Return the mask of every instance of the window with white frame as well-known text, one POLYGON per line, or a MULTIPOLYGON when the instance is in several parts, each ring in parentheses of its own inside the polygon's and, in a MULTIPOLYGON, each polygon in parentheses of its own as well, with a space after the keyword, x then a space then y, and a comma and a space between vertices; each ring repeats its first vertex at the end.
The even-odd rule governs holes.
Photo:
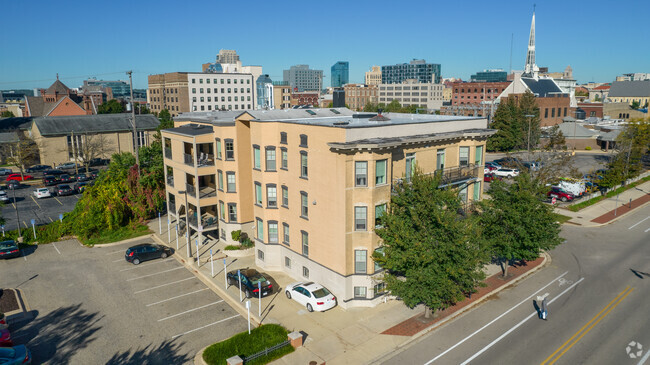
POLYGON ((227 192, 232 193, 236 192, 236 183, 235 172, 226 172, 227 184, 227 192))
POLYGON ((275 147, 266 147, 266 171, 276 171, 276 151, 275 147))
POLYGON ((379 185, 386 184, 387 180, 386 178, 387 168, 387 160, 378 160, 380 161, 376 161, 375 172, 375 185, 379 185))
POLYGON ((363 206, 356 206, 355 208, 354 206, 355 214, 355 231, 363 231, 367 230, 367 207, 363 206))
POLYGON ((288 186, 283 186, 281 187, 282 195, 282 207, 288 208, 289 200, 288 186))
POLYGON ((289 244, 290 240, 290 233, 289 224, 285 223, 283 223, 283 243, 288 244, 289 244))
POLYGON ((482 165, 483 147, 484 146, 476 146, 475 155, 475 165, 478 166, 482 165))
POLYGON ((355 161, 355 186, 359 187, 363 187, 367 186, 367 165, 368 165, 367 161, 355 161))
POLYGON ((255 145, 253 146, 254 158, 254 169, 261 170, 261 156, 260 147, 255 145))
POLYGON ((301 217, 306 218, 308 217, 308 196, 306 192, 301 192, 301 217))
POLYGON ((258 218, 256 218, 256 238, 261 241, 264 241, 264 228, 262 219, 258 218))
POLYGON ((367 271, 367 251, 365 250, 355 250, 355 273, 366 273, 367 271))
POLYGON ((259 206, 261 206, 263 202, 262 193, 262 187, 260 183, 259 182, 255 182, 255 204, 259 206))
POLYGON ((367 289, 366 287, 356 286, 354 288, 354 297, 357 298, 366 298, 367 296, 367 289))
POLYGON ((276 208, 277 206, 277 189, 275 184, 270 184, 266 186, 267 194, 267 207, 272 208, 276 208))
POLYGON ((469 164, 469 147, 467 146, 462 146, 460 147, 459 148, 459 166, 468 166, 469 164))
POLYGON ((308 257, 309 253, 309 237, 307 232, 301 230, 302 253, 303 255, 308 257))
POLYGON ((269 221, 268 224, 268 242, 271 243, 278 243, 278 225, 277 221, 269 221))
POLYGON ((303 178, 307 178, 308 176, 308 156, 306 151, 302 151, 300 152, 301 156, 301 175, 299 175, 303 178))

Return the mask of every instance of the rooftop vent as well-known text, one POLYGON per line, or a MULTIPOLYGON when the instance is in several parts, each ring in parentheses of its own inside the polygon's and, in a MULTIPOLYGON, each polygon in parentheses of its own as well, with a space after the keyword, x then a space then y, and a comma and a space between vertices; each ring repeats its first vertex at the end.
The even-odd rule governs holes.
POLYGON ((333 125, 336 126, 347 125, 350 123, 346 121, 340 121, 338 122, 334 122, 333 125))

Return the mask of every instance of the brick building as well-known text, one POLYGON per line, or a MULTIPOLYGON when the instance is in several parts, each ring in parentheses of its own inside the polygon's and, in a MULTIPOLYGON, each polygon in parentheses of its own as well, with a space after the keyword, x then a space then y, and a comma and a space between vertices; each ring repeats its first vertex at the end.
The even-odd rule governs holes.
POLYGON ((304 105, 319 106, 319 98, 320 96, 318 92, 308 91, 299 92, 295 90, 291 95, 291 106, 299 106, 304 105))
POLYGON ((350 84, 344 85, 345 95, 345 103, 350 109, 354 110, 361 111, 366 104, 370 103, 377 104, 378 94, 378 85, 350 84))
POLYGON ((40 116, 61 116, 80 115, 93 114, 91 110, 87 110, 83 108, 84 98, 69 88, 59 80, 57 75, 57 80, 47 89, 40 89, 40 96, 26 96, 25 101, 25 116, 37 117, 40 116))
POLYGON ((451 98, 452 105, 479 104, 484 101, 491 101, 498 97, 506 88, 511 82, 458 82, 451 84, 452 90, 452 100, 451 98))
POLYGON ((603 103, 590 103, 587 102, 583 103, 578 103, 578 110, 582 110, 585 114, 586 119, 587 118, 592 117, 603 118, 603 103))

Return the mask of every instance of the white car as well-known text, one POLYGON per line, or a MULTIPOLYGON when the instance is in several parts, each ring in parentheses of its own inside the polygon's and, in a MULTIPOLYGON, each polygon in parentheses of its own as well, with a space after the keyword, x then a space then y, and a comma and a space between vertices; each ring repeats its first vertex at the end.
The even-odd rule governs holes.
POLYGON ((0 189, 0 202, 9 202, 9 199, 7 193, 5 191, 1 191, 0 189))
POLYGON ((305 306, 309 312, 318 311, 325 311, 336 306, 336 299, 332 293, 327 289, 321 285, 313 282, 309 282, 305 283, 301 282, 297 282, 286 286, 285 293, 288 299, 292 299, 305 306))
POLYGON ((0 175, 9 175, 13 173, 14 172, 10 169, 6 168, 0 168, 0 175))
POLYGON ((39 198, 44 198, 51 197, 51 193, 50 192, 47 188, 37 188, 33 193, 36 198, 41 199, 39 198))
POLYGON ((498 169, 493 171, 492 173, 497 176, 511 178, 515 177, 519 175, 519 171, 518 169, 500 168, 498 169))
POLYGON ((64 169, 72 169, 78 166, 77 165, 77 164, 73 162, 65 162, 67 163, 63 163, 55 167, 59 170, 64 169))

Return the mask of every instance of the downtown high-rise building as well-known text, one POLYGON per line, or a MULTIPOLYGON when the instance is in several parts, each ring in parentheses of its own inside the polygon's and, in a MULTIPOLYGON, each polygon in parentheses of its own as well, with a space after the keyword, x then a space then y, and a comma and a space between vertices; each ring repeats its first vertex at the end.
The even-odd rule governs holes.
POLYGON ((331 87, 337 88, 338 87, 343 87, 344 85, 349 83, 349 62, 345 61, 337 61, 331 68, 331 87))
POLYGON ((283 80, 289 83, 290 87, 298 92, 307 91, 316 91, 320 92, 322 88, 323 71, 319 70, 309 69, 309 65, 294 65, 288 70, 283 70, 283 80))
POLYGON ((381 69, 382 84, 390 84, 401 83, 407 80, 415 80, 419 83, 441 83, 441 65, 428 63, 422 59, 419 60, 415 59, 407 63, 394 65, 382 66, 381 69))

